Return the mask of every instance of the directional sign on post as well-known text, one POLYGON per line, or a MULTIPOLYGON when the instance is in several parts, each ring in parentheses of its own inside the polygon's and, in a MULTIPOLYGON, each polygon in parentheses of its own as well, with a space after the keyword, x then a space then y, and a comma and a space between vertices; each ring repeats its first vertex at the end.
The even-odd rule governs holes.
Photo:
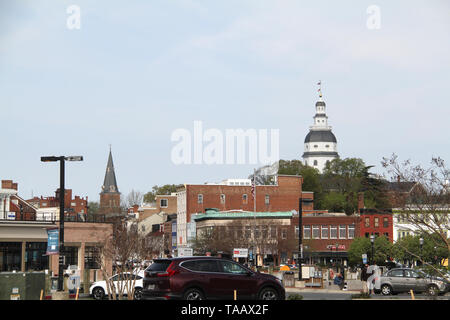
POLYGON ((367 262, 367 254, 362 254, 363 265, 364 264, 368 263, 367 262))

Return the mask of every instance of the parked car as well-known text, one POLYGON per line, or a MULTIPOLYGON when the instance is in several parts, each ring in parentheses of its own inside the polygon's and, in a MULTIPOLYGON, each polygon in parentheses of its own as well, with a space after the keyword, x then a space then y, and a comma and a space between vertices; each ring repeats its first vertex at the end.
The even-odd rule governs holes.
MULTIPOLYGON (((116 290, 116 294, 120 293, 119 292, 119 288, 122 287, 124 288, 124 295, 128 294, 125 284, 125 279, 131 279, 132 282, 135 278, 135 282, 134 299, 137 300, 141 300, 142 296, 143 281, 144 271, 142 270, 137 273, 124 273, 123 276, 120 274, 116 274, 109 279, 112 279, 116 290), (122 284, 118 283, 122 280, 122 284)), ((107 294, 107 288, 106 281, 104 280, 102 281, 98 281, 93 283, 90 287, 89 292, 92 297, 97 300, 102 300, 107 294)))
POLYGON ((216 299, 233 299, 235 290, 238 299, 285 300, 285 290, 280 279, 274 276, 253 271, 234 261, 217 257, 180 257, 165 259, 155 259, 152 265, 145 269, 142 294, 144 299, 176 299, 193 300, 216 299))
POLYGON ((449 283, 446 279, 437 277, 432 277, 419 270, 414 270, 410 268, 394 268, 384 273, 380 278, 380 288, 374 292, 377 293, 381 292, 384 295, 388 295, 403 292, 408 292, 412 290, 415 292, 424 292, 433 296, 446 293, 449 289, 449 283))

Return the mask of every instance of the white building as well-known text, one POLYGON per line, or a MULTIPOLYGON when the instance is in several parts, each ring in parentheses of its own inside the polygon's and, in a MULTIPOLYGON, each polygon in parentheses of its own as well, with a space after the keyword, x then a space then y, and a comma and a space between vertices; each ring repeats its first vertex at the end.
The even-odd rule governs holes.
POLYGON ((332 132, 331 126, 328 126, 328 117, 326 114, 326 105, 322 98, 322 94, 320 93, 319 101, 316 102, 316 113, 314 117, 314 124, 310 127, 310 131, 305 138, 304 143, 304 150, 303 157, 305 165, 307 165, 318 169, 322 173, 327 162, 339 157, 337 150, 337 141, 335 136, 332 132))

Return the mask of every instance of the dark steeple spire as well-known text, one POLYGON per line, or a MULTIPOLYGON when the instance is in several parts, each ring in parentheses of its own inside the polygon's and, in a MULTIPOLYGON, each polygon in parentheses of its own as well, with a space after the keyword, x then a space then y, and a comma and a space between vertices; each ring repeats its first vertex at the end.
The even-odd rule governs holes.
POLYGON ((102 193, 119 193, 114 169, 113 161, 112 156, 111 147, 110 145, 110 150, 106 171, 105 176, 104 183, 102 187, 102 193))

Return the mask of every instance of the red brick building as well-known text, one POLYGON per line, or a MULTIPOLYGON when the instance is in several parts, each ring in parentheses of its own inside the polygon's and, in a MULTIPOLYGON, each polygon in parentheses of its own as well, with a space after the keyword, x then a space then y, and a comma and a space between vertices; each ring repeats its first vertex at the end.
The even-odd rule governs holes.
MULTIPOLYGON (((177 192, 177 228, 178 246, 184 246, 187 244, 189 223, 190 223, 192 214, 205 212, 206 208, 215 208, 221 211, 236 210, 263 212, 273 212, 299 210, 299 199, 301 198, 313 200, 313 192, 302 192, 302 188, 303 178, 300 176, 278 175, 276 185, 256 185, 256 207, 252 193, 252 185, 246 185, 211 184, 195 185, 185 185, 185 187, 177 192)), ((303 212, 313 211, 313 201, 303 204, 303 212)))
MULTIPOLYGON (((67 215, 87 214, 88 198, 89 197, 83 198, 79 196, 72 197, 72 189, 65 189, 65 194, 64 198, 65 210, 67 215)), ((42 208, 59 207, 59 203, 60 189, 56 189, 54 197, 34 197, 26 201, 38 208, 42 208)))
POLYGON ((373 234, 378 237, 379 236, 386 236, 390 242, 393 242, 393 216, 392 212, 384 211, 379 211, 375 209, 360 209, 360 237, 369 237, 373 234))
MULTIPOLYGON (((347 253, 354 238, 358 237, 360 233, 360 226, 358 215, 348 216, 343 213, 321 213, 319 214, 304 214, 302 219, 304 256, 310 263, 321 263, 325 264, 331 262, 336 262, 343 263, 348 257, 347 253)), ((296 235, 296 239, 298 239, 298 215, 293 217, 290 231, 296 235)), ((296 253, 293 258, 297 258, 296 253)))

